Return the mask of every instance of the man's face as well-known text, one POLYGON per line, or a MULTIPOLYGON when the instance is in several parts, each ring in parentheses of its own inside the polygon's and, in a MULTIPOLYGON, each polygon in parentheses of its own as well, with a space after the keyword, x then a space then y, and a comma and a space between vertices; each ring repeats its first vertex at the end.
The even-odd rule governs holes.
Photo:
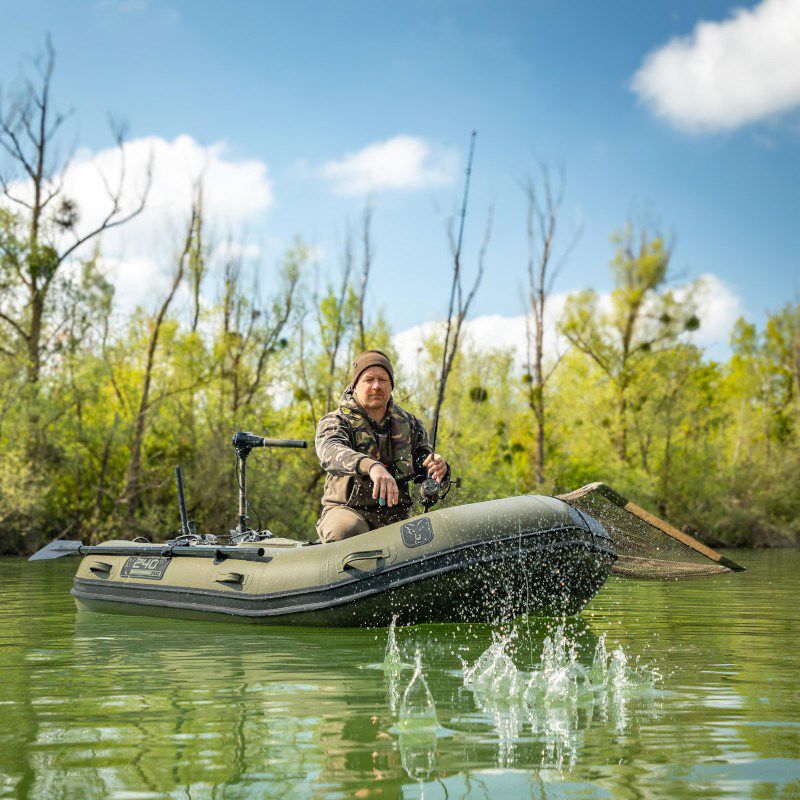
POLYGON ((382 367, 377 366, 367 368, 360 376, 354 388, 354 395, 359 404, 368 411, 380 411, 386 408, 391 394, 392 388, 388 372, 382 367))

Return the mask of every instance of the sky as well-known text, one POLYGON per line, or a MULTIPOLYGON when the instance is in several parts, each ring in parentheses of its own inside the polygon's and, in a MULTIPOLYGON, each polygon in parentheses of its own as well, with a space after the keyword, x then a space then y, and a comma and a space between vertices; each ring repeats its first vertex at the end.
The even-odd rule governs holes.
POLYGON ((272 289, 282 254, 298 236, 312 248, 321 281, 336 280, 347 229, 357 228, 368 198, 374 206, 374 258, 369 301, 406 343, 446 314, 451 266, 444 221, 460 204, 470 130, 478 131, 463 258, 467 278, 473 272, 490 207, 494 217, 485 275, 472 310, 474 335, 512 347, 523 329, 526 246, 524 182, 543 161, 566 175, 559 234, 563 249, 580 233, 554 285, 556 310, 569 292, 588 287, 610 291, 611 233, 631 219, 647 219, 674 241, 673 264, 677 284, 703 279, 700 343, 714 353, 724 352, 730 327, 739 314, 762 323, 766 313, 800 297, 800 224, 800 0, 766 0, 736 4, 719 0, 664 0, 477 2, 446 0, 291 2, 108 0, 49 2, 0 2, 0 85, 12 90, 49 34, 58 53, 52 92, 56 106, 73 109, 62 148, 77 147, 66 188, 81 204, 83 225, 103 212, 101 173, 113 173, 116 163, 107 121, 110 114, 129 123, 125 171, 132 199, 151 157, 155 176, 145 215, 103 241, 103 251, 121 303, 155 305, 171 270, 170 247, 187 213, 192 183, 202 174, 210 226, 220 243, 233 233, 263 292, 272 289))

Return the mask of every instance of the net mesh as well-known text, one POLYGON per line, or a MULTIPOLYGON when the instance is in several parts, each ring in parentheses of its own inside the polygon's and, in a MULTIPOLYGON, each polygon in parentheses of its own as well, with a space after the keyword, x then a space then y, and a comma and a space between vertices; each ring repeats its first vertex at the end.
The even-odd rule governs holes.
POLYGON ((617 575, 633 578, 662 580, 710 576, 743 569, 739 565, 629 501, 602 483, 596 483, 557 497, 604 524, 615 544, 618 559, 612 571, 617 575))

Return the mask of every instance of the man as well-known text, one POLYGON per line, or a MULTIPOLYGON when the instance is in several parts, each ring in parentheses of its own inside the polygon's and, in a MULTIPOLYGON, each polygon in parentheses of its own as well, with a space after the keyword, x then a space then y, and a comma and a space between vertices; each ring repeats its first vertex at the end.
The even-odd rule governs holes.
POLYGON ((410 485, 414 479, 425 479, 426 474, 441 484, 449 481, 449 467, 441 456, 432 452, 424 425, 412 414, 393 403, 394 373, 390 359, 381 351, 369 350, 361 354, 353 364, 351 380, 340 401, 340 407, 322 418, 317 427, 315 446, 321 464, 327 474, 322 501, 323 511, 316 527, 322 542, 338 541, 407 518, 412 506, 410 485))

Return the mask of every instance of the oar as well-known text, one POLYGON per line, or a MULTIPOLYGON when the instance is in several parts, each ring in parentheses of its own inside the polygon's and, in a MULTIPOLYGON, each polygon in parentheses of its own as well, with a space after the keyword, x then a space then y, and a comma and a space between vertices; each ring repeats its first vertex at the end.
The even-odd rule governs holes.
POLYGON ((79 554, 83 545, 81 541, 77 540, 54 540, 28 558, 29 561, 54 559, 66 556, 75 555, 79 554))
POLYGON ((266 548, 260 547, 198 545, 143 544, 135 543, 104 544, 92 546, 84 545, 81 541, 67 540, 54 540, 31 556, 28 560, 49 560, 72 555, 113 555, 163 557, 189 557, 212 558, 220 562, 229 559, 251 561, 268 561, 272 558, 266 555, 266 548))

